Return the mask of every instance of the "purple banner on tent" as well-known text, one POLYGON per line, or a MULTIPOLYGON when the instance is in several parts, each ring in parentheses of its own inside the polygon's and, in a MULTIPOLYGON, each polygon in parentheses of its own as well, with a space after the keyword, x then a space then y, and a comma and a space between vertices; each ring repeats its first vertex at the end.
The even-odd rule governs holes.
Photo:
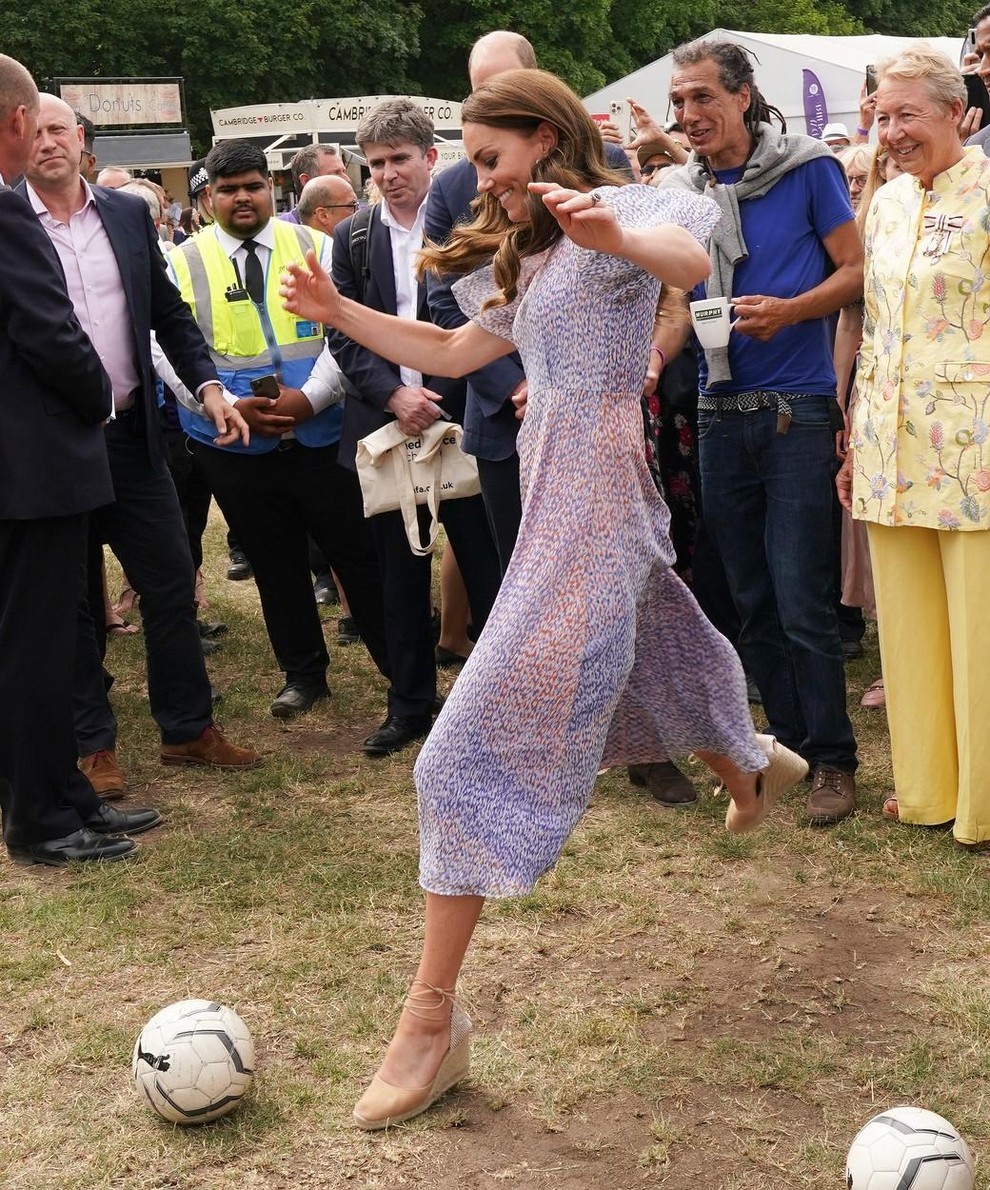
POLYGON ((816 74, 810 70, 803 69, 803 100, 807 134, 816 138, 820 138, 823 130, 829 119, 826 100, 823 87, 816 74))

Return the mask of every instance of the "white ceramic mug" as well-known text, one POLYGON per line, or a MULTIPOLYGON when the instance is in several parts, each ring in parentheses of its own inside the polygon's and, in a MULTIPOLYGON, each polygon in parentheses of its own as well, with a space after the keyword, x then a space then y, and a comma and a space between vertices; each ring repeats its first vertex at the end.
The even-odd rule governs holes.
POLYGON ((689 304, 693 326, 698 339, 703 349, 723 348, 728 345, 731 331, 735 323, 730 319, 731 301, 723 297, 694 301, 689 304))

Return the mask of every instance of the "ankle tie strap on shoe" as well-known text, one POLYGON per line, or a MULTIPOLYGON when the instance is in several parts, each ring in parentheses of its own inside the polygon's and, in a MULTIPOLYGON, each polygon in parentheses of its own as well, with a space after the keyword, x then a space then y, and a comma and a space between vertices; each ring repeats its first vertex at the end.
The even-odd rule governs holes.
POLYGON ((432 1016, 428 1015, 444 1009, 449 1001, 452 1006, 455 1002, 455 989, 446 989, 431 984, 419 978, 414 978, 405 997, 405 1006, 411 1014, 421 1019, 432 1020, 432 1016), (416 991, 417 987, 423 990, 416 991))
POLYGON ((425 1016, 430 1012, 435 1013, 450 1003, 449 1044, 431 1083, 409 1088, 392 1085, 378 1073, 354 1110, 353 1118, 358 1127, 368 1131, 383 1129, 419 1115, 455 1084, 468 1075, 470 1068, 470 1041, 473 1024, 455 998, 454 989, 439 988, 416 977, 405 999, 405 1008, 413 1014, 437 1022, 437 1018, 425 1016))

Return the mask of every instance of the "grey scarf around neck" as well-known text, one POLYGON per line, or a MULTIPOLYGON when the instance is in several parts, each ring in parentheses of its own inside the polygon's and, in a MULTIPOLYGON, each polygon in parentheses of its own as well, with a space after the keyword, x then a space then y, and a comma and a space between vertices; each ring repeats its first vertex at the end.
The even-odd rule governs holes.
MULTIPOLYGON (((739 212, 740 201, 763 196, 788 172, 816 158, 828 158, 840 172, 844 169, 834 154, 821 142, 808 136, 783 134, 767 122, 757 125, 754 149, 745 164, 742 175, 734 184, 723 185, 715 180, 697 155, 693 151, 685 165, 664 171, 661 185, 686 189, 705 194, 716 202, 721 212, 721 218, 712 233, 709 246, 712 272, 707 284, 707 296, 712 297, 732 297, 734 268, 739 262, 748 258, 749 253, 744 240, 739 212)), ((723 383, 732 379, 727 348, 705 349, 709 384, 723 383)))

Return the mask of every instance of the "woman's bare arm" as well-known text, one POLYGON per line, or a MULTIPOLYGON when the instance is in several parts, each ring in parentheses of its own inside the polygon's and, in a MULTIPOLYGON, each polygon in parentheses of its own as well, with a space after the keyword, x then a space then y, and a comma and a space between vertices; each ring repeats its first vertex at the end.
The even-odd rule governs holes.
POLYGON ((613 209, 590 193, 561 188, 552 183, 530 183, 529 189, 539 194, 565 234, 579 246, 627 259, 666 284, 682 290, 690 290, 709 276, 711 269, 708 253, 686 229, 673 224, 663 224, 646 228, 622 228, 613 209))
POLYGON ((307 253, 307 267, 292 263, 282 275, 280 290, 284 307, 301 318, 330 325, 383 358, 429 375, 461 377, 513 351, 513 344, 469 322, 453 330, 447 330, 426 322, 388 315, 342 297, 312 251, 307 253))

